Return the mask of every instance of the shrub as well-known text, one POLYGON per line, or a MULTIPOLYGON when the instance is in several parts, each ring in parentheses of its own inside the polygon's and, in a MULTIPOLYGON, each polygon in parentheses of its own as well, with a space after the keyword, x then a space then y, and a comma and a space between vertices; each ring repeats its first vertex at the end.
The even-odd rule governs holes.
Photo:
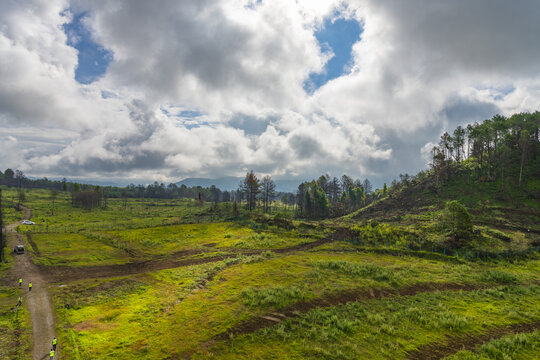
POLYGON ((314 265, 319 268, 324 269, 329 269, 337 271, 350 276, 359 276, 373 279, 379 281, 388 281, 393 279, 393 274, 390 270, 380 266, 372 264, 358 264, 342 260, 332 260, 328 261, 320 261, 315 263, 314 265))
POLYGON ((456 241, 459 246, 463 240, 468 240, 471 236, 473 231, 473 227, 470 215, 464 206, 456 200, 446 203, 446 214, 445 212, 446 227, 450 229, 451 235, 456 241))
POLYGON ((505 272, 497 270, 488 270, 488 271, 482 274, 481 277, 482 280, 488 282, 493 282, 503 284, 508 284, 515 283, 517 280, 516 276, 512 274, 505 272))
POLYGON ((241 295, 243 298, 246 305, 252 308, 263 307, 275 307, 280 308, 296 301, 304 299, 304 292, 295 287, 291 288, 286 288, 279 286, 261 289, 249 288, 243 291, 241 295))

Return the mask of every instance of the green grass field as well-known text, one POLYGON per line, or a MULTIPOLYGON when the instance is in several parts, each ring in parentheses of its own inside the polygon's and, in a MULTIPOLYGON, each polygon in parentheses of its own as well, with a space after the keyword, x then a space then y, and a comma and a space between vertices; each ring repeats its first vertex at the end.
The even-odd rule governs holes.
MULTIPOLYGON (((259 358, 271 358, 276 345, 269 338, 288 345, 278 353, 283 356, 310 357, 316 355, 291 339, 302 337, 303 330, 289 326, 297 327, 296 320, 232 340, 215 342, 213 338, 244 321, 305 302, 326 298, 335 294, 372 289, 398 289, 428 283, 444 284, 449 283, 469 284, 496 289, 483 291, 421 294, 411 297, 398 297, 375 301, 365 300, 365 306, 378 316, 392 317, 394 325, 388 331, 392 334, 400 334, 402 343, 407 341, 407 328, 397 329, 402 318, 393 318, 393 305, 403 308, 401 316, 414 310, 418 316, 433 307, 441 313, 417 321, 424 325, 423 336, 428 336, 428 328, 432 321, 442 324, 438 337, 448 333, 479 330, 482 324, 497 325, 540 318, 538 310, 540 290, 526 285, 540 280, 540 262, 526 262, 509 269, 504 266, 477 264, 457 265, 434 261, 373 254, 342 254, 318 252, 244 259, 230 265, 226 262, 160 271, 124 280, 88 281, 62 285, 55 290, 56 309, 63 322, 61 328, 66 330, 61 337, 84 358, 90 357, 119 359, 138 358, 166 358, 166 354, 200 353, 203 358, 212 353, 217 358, 251 358, 248 353, 253 350, 259 358), (200 352, 200 344, 215 344, 217 349, 200 352), (490 321, 482 316, 484 310, 494 308, 490 321), (110 346, 118 337, 123 339, 122 346, 110 346), (118 284, 99 291, 101 284, 118 284), (514 320, 508 318, 507 314, 513 314, 514 320), (516 300, 516 308, 509 312, 516 300)), ((324 333, 332 323, 320 323, 311 312, 300 317, 303 326, 309 326, 309 334, 324 333)), ((340 317, 348 318, 347 308, 355 305, 342 305, 328 310, 313 310, 314 314, 340 311, 340 317)), ((365 324, 354 315, 350 329, 362 338, 365 324)), ((322 348, 328 339, 323 334, 310 342, 309 349, 322 348)), ((408 347, 397 347, 395 352, 387 352, 398 357, 408 347)), ((346 358, 357 358, 362 353, 351 349, 346 358)), ((431 338, 417 337, 414 344, 421 344, 431 338)), ((381 341, 388 342, 384 329, 379 335, 381 341)), ((386 319, 380 318, 380 325, 386 324, 386 319)), ((329 351, 319 356, 328 358, 329 351)))
POLYGON ((35 263, 43 265, 62 265, 73 266, 118 264, 171 257, 189 253, 196 255, 207 255, 265 249, 269 250, 292 246, 311 241, 312 239, 282 231, 277 231, 273 228, 257 232, 252 229, 241 224, 230 222, 189 224, 160 226, 137 229, 93 231, 83 231, 72 233, 34 233, 25 231, 27 246, 34 258, 35 263))
MULTIPOLYGON (((55 308, 56 329, 64 359, 406 359, 428 346, 443 346, 446 336, 469 337, 480 336, 500 328, 540 322, 540 255, 535 252, 519 257, 485 260, 430 253, 427 244, 443 243, 434 229, 437 213, 411 215, 396 223, 355 223, 352 218, 326 224, 291 222, 288 230, 275 225, 271 217, 235 218, 226 213, 209 214, 209 203, 202 207, 188 200, 130 200, 125 208, 120 200, 109 200, 108 209, 85 210, 71 207, 67 194, 58 197, 53 216, 48 191, 27 191, 27 206, 32 209, 32 219, 37 225, 19 227, 32 259, 46 272, 49 266, 78 268, 120 266, 141 262, 188 261, 166 269, 95 278, 90 270, 83 280, 70 280, 69 270, 55 283, 48 285, 55 308), (334 227, 349 223, 356 232, 355 238, 318 243, 310 248, 293 248, 298 245, 330 238, 334 227), (406 249, 409 242, 425 245, 421 251, 406 249), (189 263, 204 258, 210 258, 206 263, 189 263), (429 220, 420 228, 422 215, 429 220), (417 241, 421 229, 426 238, 417 241)), ((498 339, 481 341, 471 350, 454 349, 447 359, 525 359, 540 357, 537 331, 518 334, 506 334, 498 339)), ((19 334, 29 337, 29 317, 23 309, 16 318, 4 311, 18 294, 7 285, 0 289, 0 317, 1 355, 23 358, 31 349, 26 345, 15 345, 19 334)), ((508 242, 517 249, 530 241, 521 231, 504 231, 478 225, 487 240, 474 246, 503 250, 508 242)), ((0 271, 9 279, 8 263, 0 271)), ((10 214, 12 221, 22 214, 14 211, 10 214)))

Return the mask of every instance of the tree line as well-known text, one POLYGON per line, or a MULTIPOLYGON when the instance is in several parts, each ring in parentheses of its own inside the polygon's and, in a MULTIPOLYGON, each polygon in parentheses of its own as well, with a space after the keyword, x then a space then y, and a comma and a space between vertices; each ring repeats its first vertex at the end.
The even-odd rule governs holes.
POLYGON ((301 183, 298 187, 296 195, 297 212, 299 216, 309 218, 320 218, 341 216, 347 213, 358 209, 369 204, 374 200, 387 195, 388 189, 385 183, 382 190, 373 190, 373 186, 367 178, 363 180, 357 179, 355 180, 349 176, 344 174, 339 180, 336 176, 332 178, 327 174, 321 176, 316 180, 301 183))
POLYGON ((465 127, 459 126, 451 134, 447 132, 443 133, 438 144, 431 149, 431 167, 435 176, 437 184, 442 180, 452 176, 454 169, 453 164, 467 165, 479 181, 490 182, 500 180, 502 189, 509 178, 514 179, 518 189, 522 188, 524 180, 524 168, 531 159, 536 161, 539 150, 539 144, 540 112, 533 113, 519 113, 508 117, 497 115, 480 123, 469 124, 465 127))
POLYGON ((33 188, 40 189, 49 189, 53 203, 60 191, 69 192, 71 195, 71 201, 74 206, 81 206, 87 208, 106 207, 108 198, 120 198, 124 199, 133 198, 170 199, 187 198, 196 199, 200 201, 219 202, 228 202, 233 200, 239 196, 235 191, 223 191, 213 185, 209 187, 203 187, 199 186, 189 187, 183 184, 179 186, 173 183, 167 184, 155 182, 147 185, 137 185, 131 184, 125 187, 93 185, 67 181, 65 178, 61 180, 50 180, 46 178, 36 179, 30 179, 21 171, 8 168, 4 172, 0 171, 0 185, 4 185, 18 188, 17 204, 25 200, 24 190, 33 188))
POLYGON ((370 180, 353 179, 345 174, 340 179, 332 178, 328 175, 322 175, 316 180, 301 182, 296 193, 277 193, 275 184, 271 176, 267 175, 260 180, 252 170, 247 172, 245 177, 240 183, 237 191, 233 193, 235 202, 245 203, 246 209, 251 211, 259 207, 267 214, 270 210, 270 203, 280 195, 283 204, 296 206, 296 216, 307 218, 323 218, 333 216, 340 216, 357 209, 387 194, 388 189, 385 183, 382 190, 374 190, 370 180))

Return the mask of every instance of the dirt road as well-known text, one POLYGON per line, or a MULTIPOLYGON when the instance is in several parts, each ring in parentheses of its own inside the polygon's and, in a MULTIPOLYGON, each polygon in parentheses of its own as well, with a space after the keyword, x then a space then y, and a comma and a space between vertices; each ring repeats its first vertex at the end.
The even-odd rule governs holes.
MULTIPOLYGON (((31 317, 33 341, 32 359, 37 360, 48 359, 52 339, 55 335, 55 329, 53 312, 49 295, 47 291, 47 281, 30 259, 29 255, 27 253, 20 255, 14 255, 14 261, 13 274, 15 278, 23 278, 23 303, 28 309, 31 317), (32 282, 33 286, 32 291, 28 290, 28 282, 32 282)), ((12 250, 15 245, 23 243, 22 235, 17 234, 14 230, 21 222, 6 226, 9 246, 12 250)), ((31 214, 30 209, 25 209, 24 219, 29 219, 31 214)), ((55 355, 55 359, 60 358, 55 355)))

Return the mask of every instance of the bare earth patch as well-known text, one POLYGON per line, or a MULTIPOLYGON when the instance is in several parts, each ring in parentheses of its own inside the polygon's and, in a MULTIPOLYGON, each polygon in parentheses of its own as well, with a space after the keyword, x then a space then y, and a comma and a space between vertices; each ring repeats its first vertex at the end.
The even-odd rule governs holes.
POLYGON ((458 336, 447 336, 443 343, 434 343, 423 346, 413 352, 409 353, 408 359, 421 360, 430 360, 441 359, 465 349, 466 350, 472 350, 477 346, 486 342, 508 335, 518 333, 532 332, 540 328, 540 322, 525 323, 487 329, 487 332, 480 334, 465 334, 458 336))

